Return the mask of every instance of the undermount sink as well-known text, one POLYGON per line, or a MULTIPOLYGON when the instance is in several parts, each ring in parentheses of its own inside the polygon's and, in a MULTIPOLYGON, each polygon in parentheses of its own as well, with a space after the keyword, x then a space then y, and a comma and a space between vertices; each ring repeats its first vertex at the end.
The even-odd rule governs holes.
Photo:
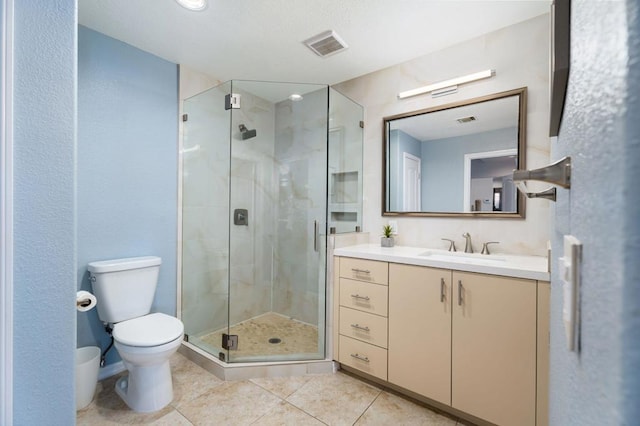
POLYGON ((470 253, 429 250, 418 254, 418 256, 425 257, 435 260, 466 262, 504 262, 506 258, 493 255, 486 255, 470 253))

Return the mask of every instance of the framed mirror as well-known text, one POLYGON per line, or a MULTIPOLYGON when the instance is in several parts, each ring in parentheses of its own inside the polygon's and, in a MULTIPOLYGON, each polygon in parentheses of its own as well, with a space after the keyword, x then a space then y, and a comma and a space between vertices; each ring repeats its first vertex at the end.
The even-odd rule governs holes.
POLYGON ((382 214, 386 216, 427 216, 513 218, 525 218, 525 198, 516 188, 512 180, 512 170, 525 167, 526 103, 526 87, 450 104, 383 118, 383 159, 382 214))

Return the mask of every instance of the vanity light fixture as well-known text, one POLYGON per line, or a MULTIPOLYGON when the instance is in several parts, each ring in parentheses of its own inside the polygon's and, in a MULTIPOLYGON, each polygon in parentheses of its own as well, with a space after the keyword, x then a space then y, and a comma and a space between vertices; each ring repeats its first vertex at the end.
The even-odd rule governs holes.
POLYGON ((494 70, 489 69, 475 73, 432 84, 415 89, 414 89, 398 93, 398 98, 402 99, 414 96, 431 92, 433 96, 441 96, 445 94, 454 93, 457 91, 457 85, 491 77, 496 74, 494 70))
POLYGON ((207 0, 176 0, 177 3, 181 6, 189 10, 194 11, 203 11, 207 6, 207 0))

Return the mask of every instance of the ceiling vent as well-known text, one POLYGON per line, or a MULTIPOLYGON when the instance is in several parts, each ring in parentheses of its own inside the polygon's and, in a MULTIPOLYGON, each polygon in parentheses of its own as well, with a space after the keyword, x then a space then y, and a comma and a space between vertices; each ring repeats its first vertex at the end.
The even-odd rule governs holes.
POLYGON ((462 124, 463 123, 468 123, 474 121, 476 121, 476 117, 474 116, 470 116, 466 117, 460 118, 456 120, 457 122, 462 124))
POLYGON ((319 56, 324 57, 332 55, 348 48, 347 44, 333 31, 331 29, 330 31, 326 31, 310 38, 304 41, 303 43, 319 56))

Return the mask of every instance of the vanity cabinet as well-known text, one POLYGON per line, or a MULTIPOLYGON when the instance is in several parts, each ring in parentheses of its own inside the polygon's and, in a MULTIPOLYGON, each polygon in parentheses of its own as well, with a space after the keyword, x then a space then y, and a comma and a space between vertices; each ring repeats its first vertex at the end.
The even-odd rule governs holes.
POLYGON ((342 257, 336 257, 338 293, 336 297, 336 357, 339 362, 456 410, 499 425, 530 425, 545 426, 548 422, 549 282, 429 267, 342 257), (370 271, 363 274, 352 269, 370 271))
POLYGON ((417 266, 391 263, 389 267, 389 324, 388 381, 409 390, 447 405, 451 403, 451 271, 417 266))
POLYGON ((388 263, 350 258, 340 258, 337 262, 339 274, 338 309, 339 320, 337 326, 339 332, 338 339, 338 359, 341 363, 364 372, 380 379, 387 380, 388 305, 388 263))
POLYGON ((536 414, 536 351, 537 281, 462 272, 453 272, 452 342, 451 347, 451 403, 452 407, 500 425, 534 425, 536 414))

